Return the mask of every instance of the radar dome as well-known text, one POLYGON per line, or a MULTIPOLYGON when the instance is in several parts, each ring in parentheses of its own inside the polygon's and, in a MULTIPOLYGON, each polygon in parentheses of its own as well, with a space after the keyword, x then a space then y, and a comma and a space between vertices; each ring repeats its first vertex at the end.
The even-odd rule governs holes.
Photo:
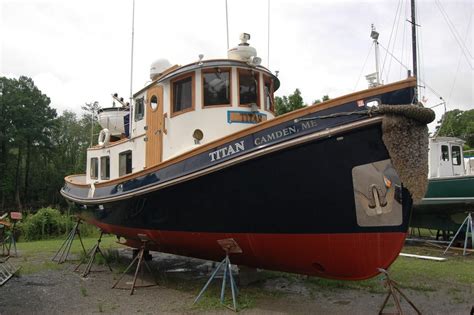
POLYGON ((231 59, 245 61, 251 61, 251 58, 257 56, 257 52, 255 48, 249 45, 247 42, 250 38, 250 34, 246 33, 242 33, 240 36, 241 43, 236 47, 232 48, 228 50, 228 58, 231 59))
POLYGON ((171 66, 170 62, 167 59, 161 58, 153 62, 150 67, 150 78, 151 80, 155 80, 157 78, 167 69, 171 67, 171 66))

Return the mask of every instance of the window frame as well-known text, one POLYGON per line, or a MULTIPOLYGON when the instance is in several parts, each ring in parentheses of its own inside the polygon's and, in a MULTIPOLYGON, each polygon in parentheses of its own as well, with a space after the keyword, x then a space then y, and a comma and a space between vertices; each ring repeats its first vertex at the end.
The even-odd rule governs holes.
POLYGON ((450 161, 450 157, 449 146, 447 145, 441 145, 441 160, 444 162, 448 161, 448 162, 450 161), (446 158, 445 160, 444 156, 445 157, 443 150, 445 147, 447 151, 446 158))
POLYGON ((190 112, 195 110, 195 94, 196 96, 195 87, 195 71, 192 71, 194 72, 184 74, 175 78, 171 80, 170 81, 170 116, 171 118, 185 113, 190 112), (178 111, 174 111, 174 84, 178 81, 184 80, 184 79, 188 78, 191 77, 191 107, 178 111))
POLYGON ((134 120, 135 122, 143 120, 145 116, 145 101, 144 97, 139 98, 135 99, 134 114, 134 120), (138 100, 141 104, 141 106, 142 112, 141 110, 141 114, 139 117, 138 110, 138 100))
POLYGON ((213 68, 209 68, 203 69, 201 71, 201 108, 206 109, 206 108, 223 107, 232 107, 233 103, 232 92, 233 92, 232 83, 232 68, 230 67, 211 67, 213 68), (213 73, 217 72, 217 69, 221 70, 221 72, 228 72, 229 74, 229 103, 227 104, 205 105, 204 86, 204 74, 209 73, 213 73))
POLYGON ((107 156, 101 156, 100 159, 100 179, 103 180, 109 180, 110 178, 110 156, 106 155, 107 156), (104 177, 103 174, 103 166, 102 161, 105 159, 109 160, 108 161, 108 163, 106 163, 106 166, 109 166, 105 168, 106 173, 104 177))
POLYGON ((125 176, 129 174, 133 173, 133 154, 132 150, 127 150, 119 153, 118 165, 118 169, 119 177, 125 176), (129 152, 131 156, 130 168, 130 172, 127 172, 127 168, 125 164, 125 173, 121 174, 121 156, 126 155, 128 154, 129 152))
POLYGON ((99 177, 99 162, 98 157, 91 157, 90 160, 90 167, 89 171, 90 171, 89 175, 90 179, 97 180, 99 177), (95 172, 93 172, 93 167, 95 164, 95 172), (95 173, 95 176, 92 175, 95 173))
POLYGON ((238 106, 241 107, 251 107, 251 103, 241 104, 240 97, 240 74, 245 72, 247 74, 252 74, 258 78, 256 78, 257 82, 256 90, 257 94, 256 99, 256 104, 260 111, 261 110, 260 97, 260 73, 257 71, 252 70, 254 69, 242 68, 237 68, 237 86, 238 92, 237 90, 238 98, 238 106))
POLYGON ((270 76, 264 75, 263 76, 263 94, 264 92, 263 99, 263 110, 270 112, 274 114, 276 113, 275 111, 274 86, 274 81, 270 76), (266 102, 266 98, 265 91, 266 83, 270 83, 270 87, 271 91, 270 96, 270 106, 268 110, 265 107, 266 102))
POLYGON ((452 145, 451 148, 451 156, 452 164, 455 166, 460 166, 462 165, 462 161, 461 148, 459 145, 452 145), (455 164, 455 159, 454 152, 455 152, 454 148, 457 148, 456 152, 460 154, 456 157, 456 162, 456 163, 455 164), (459 160, 459 163, 457 163, 458 162, 459 160))

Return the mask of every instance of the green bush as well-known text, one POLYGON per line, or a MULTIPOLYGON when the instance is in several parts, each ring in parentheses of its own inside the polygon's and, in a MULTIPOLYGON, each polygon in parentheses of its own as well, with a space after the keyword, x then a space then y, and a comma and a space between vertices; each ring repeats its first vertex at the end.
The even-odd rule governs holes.
POLYGON ((18 227, 21 231, 22 237, 27 241, 43 239, 60 236, 71 230, 74 224, 71 218, 66 215, 61 214, 59 210, 47 207, 49 208, 43 208, 39 210, 34 214, 26 216, 18 227))

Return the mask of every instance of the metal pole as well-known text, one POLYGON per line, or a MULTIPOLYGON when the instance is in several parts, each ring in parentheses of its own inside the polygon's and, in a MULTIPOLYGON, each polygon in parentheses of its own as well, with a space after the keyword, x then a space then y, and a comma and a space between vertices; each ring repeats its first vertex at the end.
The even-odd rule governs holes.
MULTIPOLYGON (((413 68, 413 73, 415 78, 418 79, 417 62, 417 54, 416 33, 416 23, 415 4, 415 0, 411 0, 411 14, 412 34, 412 48, 413 68)), ((417 102, 418 98, 418 86, 416 86, 415 89, 415 102, 417 102)))
POLYGON ((134 45, 134 20, 135 4, 135 0, 133 0, 132 19, 132 32, 131 51, 131 64, 130 83, 130 106, 132 103, 132 92, 133 74, 133 63, 134 45))
POLYGON ((268 9, 267 16, 268 14, 268 19, 267 32, 268 30, 267 39, 267 67, 269 70, 270 58, 270 22, 270 0, 268 0, 268 9))
POLYGON ((228 18, 228 7, 227 0, 225 0, 226 19, 226 26, 227 42, 227 50, 229 50, 229 35, 228 18))

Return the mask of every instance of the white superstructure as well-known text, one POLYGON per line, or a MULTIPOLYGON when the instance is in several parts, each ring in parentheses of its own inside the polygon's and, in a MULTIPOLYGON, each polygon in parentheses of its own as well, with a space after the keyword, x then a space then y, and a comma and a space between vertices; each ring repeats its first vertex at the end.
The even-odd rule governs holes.
POLYGON ((195 63, 183 66, 171 66, 167 60, 159 59, 152 64, 150 74, 153 81, 133 96, 133 105, 128 112, 129 132, 116 133, 120 128, 114 125, 115 132, 108 143, 90 148, 87 155, 87 183, 109 180, 155 166, 172 158, 230 134, 240 131, 260 122, 274 118, 273 92, 279 87, 279 81, 270 71, 259 65, 261 60, 256 55, 256 51, 245 42, 249 39, 248 33, 241 36, 243 50, 236 49, 233 54, 229 50, 229 59, 209 60, 200 60, 195 63))

